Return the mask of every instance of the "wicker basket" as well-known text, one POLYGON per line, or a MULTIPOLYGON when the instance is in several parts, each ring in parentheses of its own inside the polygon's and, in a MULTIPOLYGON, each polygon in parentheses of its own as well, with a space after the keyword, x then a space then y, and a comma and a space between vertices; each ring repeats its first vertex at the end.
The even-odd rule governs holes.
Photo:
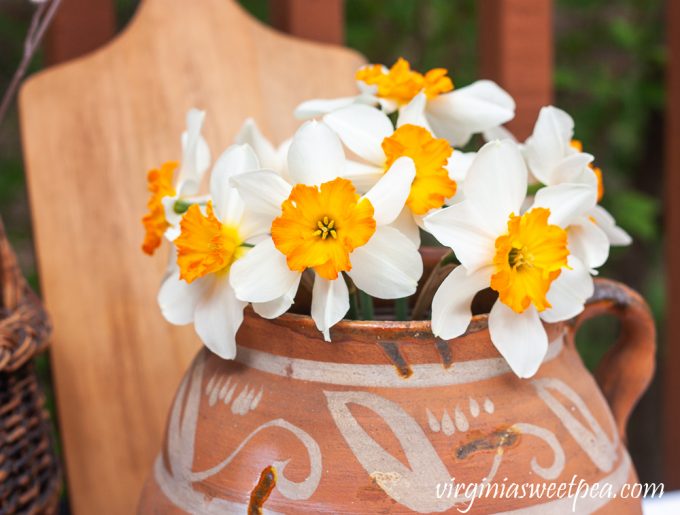
POLYGON ((50 420, 44 406, 44 397, 36 373, 33 361, 35 355, 45 349, 50 331, 49 321, 39 299, 29 287, 18 269, 16 258, 7 241, 3 225, 0 219, 0 515, 26 513, 55 513, 58 502, 61 482, 59 465, 54 450, 50 420))

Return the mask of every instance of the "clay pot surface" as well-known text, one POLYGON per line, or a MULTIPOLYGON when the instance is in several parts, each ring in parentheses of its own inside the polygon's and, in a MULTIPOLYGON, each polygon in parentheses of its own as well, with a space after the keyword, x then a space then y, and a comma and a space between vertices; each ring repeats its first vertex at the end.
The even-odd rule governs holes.
MULTIPOLYGON (((638 481, 624 444, 625 426, 631 409, 650 381, 654 364, 654 326, 647 307, 637 294, 613 281, 597 280, 596 293, 581 316, 568 322, 546 325, 551 346, 538 374, 529 380, 518 379, 491 344, 484 314, 476 317, 465 335, 447 342, 433 337, 428 322, 341 322, 331 330, 332 343, 324 342, 309 316, 289 315, 266 321, 249 312, 238 336, 239 349, 236 361, 225 361, 205 350, 200 352, 182 381, 169 416, 165 441, 142 494, 138 513, 285 513, 289 514, 456 513, 468 507, 469 499, 454 490, 456 484, 501 486, 562 483, 610 485, 615 494, 626 483, 638 481), (602 313, 611 313, 621 318, 621 336, 604 359, 596 380, 585 368, 574 347, 574 334, 583 320, 602 313)), ((521 498, 506 490, 504 495, 476 498, 468 513, 572 513, 573 498, 521 498)), ((640 513, 640 500, 597 497, 577 499, 575 513, 640 513)))

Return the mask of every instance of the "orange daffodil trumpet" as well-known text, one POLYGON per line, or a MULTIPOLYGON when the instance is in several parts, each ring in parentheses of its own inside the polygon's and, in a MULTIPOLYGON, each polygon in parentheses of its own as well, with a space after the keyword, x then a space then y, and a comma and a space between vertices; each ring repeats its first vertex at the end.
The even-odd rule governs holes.
POLYGON ((265 170, 233 177, 232 181, 250 209, 260 216, 273 218, 270 236, 259 243, 234 265, 231 283, 239 299, 251 302, 267 302, 282 296, 294 297, 302 274, 309 270, 314 276, 311 315, 326 340, 330 340, 330 328, 344 317, 349 309, 349 292, 345 274, 361 290, 374 297, 388 299, 405 297, 413 294, 422 273, 422 261, 415 244, 395 228, 389 226, 399 215, 407 199, 416 173, 413 161, 407 157, 397 159, 376 184, 363 196, 359 195, 350 181, 341 177, 347 164, 339 138, 325 125, 312 121, 302 126, 293 139, 288 154, 288 170, 291 184, 274 172, 265 170))
POLYGON ((411 124, 427 128, 435 137, 447 139, 452 146, 464 146, 471 136, 509 121, 514 117, 515 103, 511 96, 492 81, 482 80, 461 88, 455 88, 446 69, 438 68, 421 74, 413 70, 405 59, 399 58, 391 68, 376 64, 368 65, 358 70, 355 76, 360 93, 353 97, 322 100, 310 100, 299 105, 294 114, 302 119, 316 117, 355 104, 377 105, 386 113, 399 112, 400 125, 411 124))
POLYGON ((593 279, 580 259, 570 252, 566 228, 595 205, 597 191, 589 185, 575 184, 544 188, 543 200, 523 211, 522 206, 526 198, 528 173, 524 161, 516 144, 508 140, 488 142, 477 154, 464 183, 464 200, 427 216, 423 224, 440 242, 452 248, 461 263, 444 281, 435 295, 432 305, 432 328, 435 335, 445 339, 453 338, 464 333, 471 319, 471 301, 478 291, 489 287, 499 295, 491 310, 488 323, 492 341, 516 374, 522 378, 534 375, 547 352, 547 336, 541 321, 554 322, 569 319, 582 311, 585 301, 593 292, 593 279))
POLYGON ((420 74, 401 58, 390 68, 373 64, 357 70, 358 95, 330 100, 311 100, 297 107, 298 118, 319 118, 304 122, 292 138, 277 146, 266 138, 253 119, 247 119, 228 147, 213 165, 207 194, 199 189, 211 155, 201 133, 205 114, 193 108, 188 112, 180 162, 169 161, 148 173, 148 212, 144 217, 144 252, 152 253, 168 239, 173 255, 157 297, 162 314, 171 324, 192 324, 201 340, 213 352, 228 360, 237 356, 237 333, 249 303, 260 317, 276 319, 295 305, 303 308, 306 297, 297 293, 303 287, 311 292, 309 312, 324 340, 331 341, 332 327, 349 314, 352 299, 367 319, 372 311, 371 297, 394 300, 395 317, 408 318, 408 297, 415 294, 424 269, 419 247, 423 230, 451 249, 460 264, 439 285, 431 304, 432 333, 446 340, 463 334, 471 323, 471 301, 480 290, 490 289, 497 295, 487 319, 491 340, 516 375, 525 379, 535 374, 546 355, 548 344, 544 323, 562 322, 579 314, 594 288, 592 276, 608 257, 610 246, 630 243, 630 238, 598 203, 603 193, 601 174, 574 135, 574 122, 568 114, 552 106, 542 108, 531 136, 522 144, 500 125, 512 119, 515 105, 509 95, 491 81, 479 81, 457 90, 446 69, 438 68, 420 74), (478 132, 490 141, 475 153, 456 150, 478 132))
POLYGON ((182 135, 182 159, 180 163, 169 161, 147 173, 148 188, 151 194, 147 206, 149 211, 143 218, 145 237, 142 247, 145 253, 152 255, 161 244, 164 236, 173 241, 179 233, 178 225, 182 213, 193 203, 203 203, 205 199, 197 197, 203 175, 210 165, 210 152, 207 144, 201 135, 201 129, 204 121, 205 113, 196 109, 191 109, 186 116, 187 129, 182 135), (172 179, 177 175, 176 182, 172 179))

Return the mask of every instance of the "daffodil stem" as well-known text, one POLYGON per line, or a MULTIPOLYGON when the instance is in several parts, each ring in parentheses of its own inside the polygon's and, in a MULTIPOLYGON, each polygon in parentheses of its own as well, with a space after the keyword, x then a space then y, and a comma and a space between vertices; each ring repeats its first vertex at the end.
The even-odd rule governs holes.
POLYGON ((535 183, 537 184, 530 184, 528 187, 527 195, 531 196, 535 195, 538 191, 540 189, 544 186, 543 185, 539 183, 535 183))
POLYGON ((441 259, 439 263, 435 266, 424 284, 412 310, 411 315, 413 320, 419 320, 423 318, 430 307, 436 291, 447 276, 454 269, 458 262, 453 253, 449 253, 441 259))
POLYGON ((179 199, 174 202, 173 209, 176 214, 183 214, 193 205, 206 205, 207 202, 204 200, 179 199))
POLYGON ((359 295, 361 311, 362 319, 367 320, 374 320, 374 307, 373 302, 373 298, 363 291, 359 291, 359 295))
POLYGON ((355 291, 350 293, 349 298, 350 307, 348 313, 348 318, 352 320, 358 320, 358 297, 356 289, 355 291))
POLYGON ((409 309, 408 302, 408 298, 401 298, 395 300, 395 314, 396 320, 401 321, 408 320, 408 313, 409 309))

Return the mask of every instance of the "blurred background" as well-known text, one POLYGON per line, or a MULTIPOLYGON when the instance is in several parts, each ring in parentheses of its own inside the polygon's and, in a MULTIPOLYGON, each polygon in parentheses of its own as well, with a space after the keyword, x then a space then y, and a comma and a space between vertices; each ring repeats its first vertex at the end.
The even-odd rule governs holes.
MULTIPOLYGON (((596 163, 604 172, 605 194, 602 203, 636 241, 630 248, 616 249, 600 274, 625 282, 642 293, 653 309, 659 332, 659 361, 664 359, 665 273, 663 263, 662 187, 665 63, 664 6, 662 0, 620 0, 612 3, 595 0, 555 0, 554 18, 554 103, 571 114, 576 121, 576 138, 583 141, 585 150, 595 155, 596 163)), ((424 71, 433 67, 447 67, 457 87, 463 86, 480 77, 478 57, 477 8, 475 0, 345 0, 345 43, 363 54, 370 61, 391 65, 400 55, 408 59, 416 70, 424 71)), ((35 267, 29 207, 27 203, 16 106, 0 128, 0 211, 23 270, 37 291, 40 283, 35 267)), ((642 482, 662 481, 661 421, 662 417, 661 370, 632 417, 628 432, 631 453, 642 482)), ((4 90, 20 59, 33 6, 25 0, 0 0, 0 91, 4 90)), ((616 328, 615 320, 599 319, 588 323, 579 335, 578 346, 586 363, 592 370, 610 344, 616 328)), ((124 27, 138 6, 135 0, 117 0, 115 16, 118 28, 124 27)), ((270 16, 268 0, 242 0, 243 6, 266 23, 270 16)), ((41 375, 50 393, 49 355, 40 360, 41 375)), ((45 64, 44 51, 33 60, 30 71, 37 71, 45 64)), ((49 407, 55 416, 52 399, 49 407)))

